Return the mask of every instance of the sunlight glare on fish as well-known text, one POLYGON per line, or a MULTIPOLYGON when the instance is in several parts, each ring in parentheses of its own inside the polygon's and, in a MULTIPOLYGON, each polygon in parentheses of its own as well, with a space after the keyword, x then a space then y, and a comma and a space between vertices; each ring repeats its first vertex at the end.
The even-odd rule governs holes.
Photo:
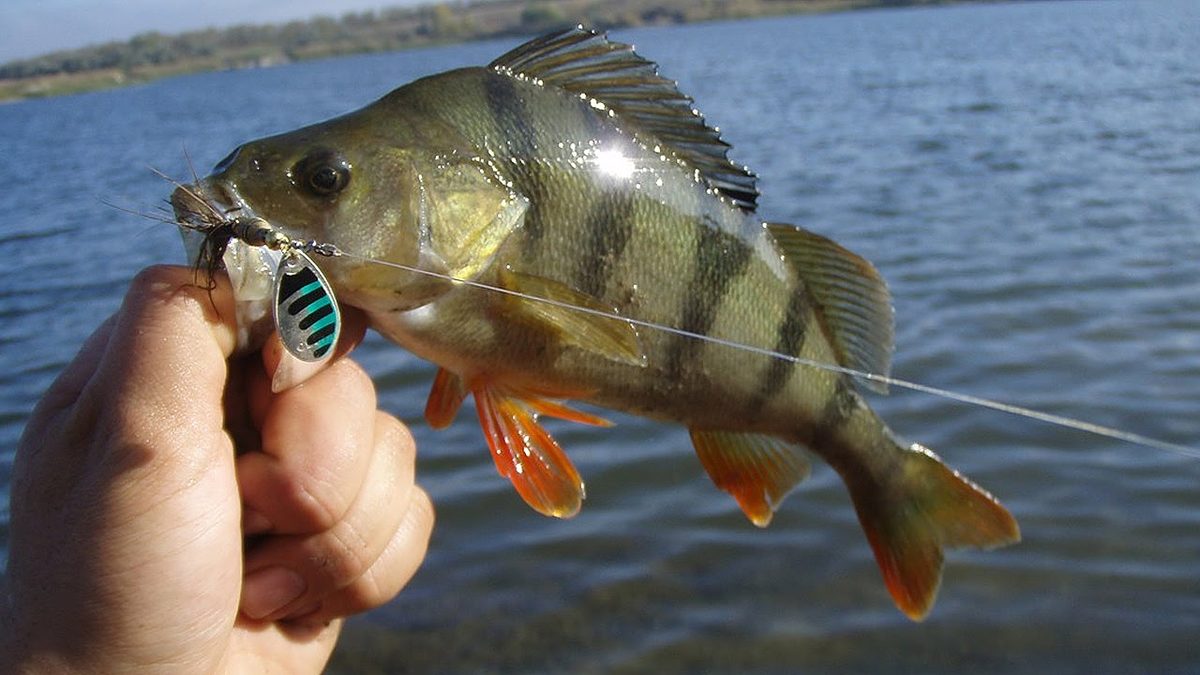
POLYGON ((599 173, 612 178, 623 180, 631 178, 637 169, 632 159, 627 156, 618 148, 609 147, 596 150, 592 158, 592 162, 599 173))

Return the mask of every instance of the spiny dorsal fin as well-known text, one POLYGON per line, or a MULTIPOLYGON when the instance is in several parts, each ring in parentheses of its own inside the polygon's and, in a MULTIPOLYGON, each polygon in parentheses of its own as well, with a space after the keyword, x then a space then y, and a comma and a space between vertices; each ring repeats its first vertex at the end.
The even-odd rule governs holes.
POLYGON ((605 35, 579 26, 530 41, 497 58, 488 66, 498 72, 522 77, 591 97, 674 150, 678 157, 696 169, 707 185, 745 211, 754 211, 758 194, 755 175, 746 168, 732 163, 727 156, 728 144, 720 138, 719 130, 706 124, 703 117, 693 106, 693 100, 679 91, 675 82, 658 75, 657 65, 637 55, 630 45, 609 41, 605 35))
MULTIPOLYGON (((827 238, 788 224, 767 223, 767 227, 778 245, 780 250, 820 305, 843 366, 886 377, 889 373, 893 342, 894 315, 888 290, 881 276, 871 263, 827 238)), ((867 388, 884 393, 887 385, 873 380, 860 380, 867 388)))

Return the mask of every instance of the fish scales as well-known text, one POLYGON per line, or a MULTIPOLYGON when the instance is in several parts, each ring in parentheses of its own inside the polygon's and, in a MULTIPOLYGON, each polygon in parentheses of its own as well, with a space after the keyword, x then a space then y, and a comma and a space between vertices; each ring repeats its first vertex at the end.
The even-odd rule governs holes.
MULTIPOLYGON (((488 116, 473 115, 468 105, 443 112, 474 146, 489 147, 504 178, 531 201, 518 242, 499 254, 498 261, 513 268, 565 282, 601 299, 620 314, 701 334, 765 347, 799 345, 798 335, 783 334, 817 321, 814 315, 804 321, 786 320, 793 297, 805 297, 761 260, 751 270, 755 250, 745 238, 765 235, 740 212, 711 197, 686 168, 667 161, 588 101, 485 70, 453 72, 455 96, 486 99, 488 116), (608 153, 638 177, 636 181, 597 182, 588 160, 598 152, 608 153), (714 331, 719 316, 726 329, 714 331)), ((796 372, 794 368, 779 368, 777 360, 683 337, 642 335, 648 363, 663 365, 652 377, 588 353, 573 360, 556 358, 553 368, 596 387, 595 402, 686 423, 735 416, 743 424, 748 415, 761 418, 768 398, 752 396, 774 377, 776 393, 783 387, 779 373, 796 372)), ((775 414, 794 424, 796 401, 809 399, 818 407, 825 398, 813 394, 813 373, 794 377, 792 393, 775 414)), ((832 351, 817 341, 810 353, 786 353, 833 363, 832 351)), ((573 381, 558 383, 563 390, 579 388, 573 381)), ((539 372, 540 378, 565 376, 539 372)), ((768 430, 781 432, 781 422, 768 430)))
POLYGON ((550 515, 569 517, 581 508, 584 482, 557 443, 539 424, 538 414, 601 425, 601 419, 559 403, 572 398, 687 426, 700 462, 718 487, 730 493, 754 524, 766 526, 782 500, 808 473, 806 449, 825 459, 843 478, 893 600, 908 616, 920 620, 930 609, 938 587, 944 546, 1000 546, 1019 539, 1016 522, 992 496, 945 466, 930 450, 898 441, 862 398, 849 375, 811 365, 821 363, 887 375, 892 344, 892 310, 885 284, 871 264, 821 235, 757 218, 755 176, 726 159, 727 146, 670 81, 628 47, 580 28, 540 38, 503 55, 488 67, 460 69, 418 80, 353 114, 244 145, 202 182, 172 196, 183 223, 198 193, 208 200, 205 209, 262 218, 289 237, 326 242, 349 254, 319 261, 340 302, 362 308, 377 331, 440 367, 425 413, 432 426, 452 421, 464 399, 472 394, 496 466, 533 508, 550 515), (380 262, 436 273, 432 277, 380 262))

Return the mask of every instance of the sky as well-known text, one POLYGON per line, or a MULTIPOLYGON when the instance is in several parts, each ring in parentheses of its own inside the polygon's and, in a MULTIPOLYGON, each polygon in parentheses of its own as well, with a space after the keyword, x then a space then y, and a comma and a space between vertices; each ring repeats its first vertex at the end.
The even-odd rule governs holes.
POLYGON ((156 31, 168 34, 200 29, 248 23, 273 23, 322 15, 338 17, 347 12, 389 7, 427 4, 428 0, 86 0, 0 0, 0 63, 37 56, 54 51, 126 39, 143 32, 156 31))

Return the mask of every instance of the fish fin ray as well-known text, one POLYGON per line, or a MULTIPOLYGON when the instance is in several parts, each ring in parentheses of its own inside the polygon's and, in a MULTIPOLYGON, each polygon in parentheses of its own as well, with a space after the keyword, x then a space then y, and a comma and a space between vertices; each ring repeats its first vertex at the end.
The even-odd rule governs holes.
POLYGON ((564 420, 597 427, 611 427, 615 425, 608 420, 570 407, 561 402, 535 396, 524 397, 525 402, 535 413, 564 420))
POLYGON ((770 523, 775 510, 787 494, 809 475, 810 467, 805 451, 798 446, 774 437, 755 433, 693 429, 689 429, 695 450, 703 466, 716 486, 734 496, 746 516, 758 527, 765 527, 770 523))
POLYGON ((434 429, 443 429, 452 423, 460 408, 468 392, 462 378, 458 375, 440 367, 436 374, 425 409, 425 418, 430 427, 434 429))
POLYGON ((886 489, 862 479, 843 473, 861 524, 874 553, 888 590, 898 608, 915 621, 923 620, 932 606, 940 583, 944 547, 996 548, 1020 541, 1019 527, 1011 514, 990 494, 941 462, 935 454, 917 444, 904 449, 905 459, 896 484, 886 489))
POLYGON ((617 361, 638 365, 645 365, 645 355, 637 330, 631 322, 614 317, 616 309, 591 296, 578 291, 556 281, 539 276, 503 270, 500 274, 500 285, 506 289, 549 302, 520 297, 511 298, 513 305, 523 317, 551 330, 563 342, 617 361), (580 311, 581 307, 592 312, 580 311))
POLYGON ((544 428, 522 400, 492 386, 484 385, 471 387, 483 431, 499 473, 510 480, 520 496, 533 509, 545 515, 568 519, 578 513, 585 495, 582 479, 558 443, 544 428))
POLYGON ((533 79, 543 84, 588 96, 603 104, 640 130, 654 136, 671 148, 680 159, 697 169, 707 184, 744 211, 754 212, 759 193, 755 174, 727 158, 728 144, 721 140, 719 130, 708 125, 694 106, 694 100, 679 91, 675 82, 659 75, 657 65, 636 54, 630 45, 609 41, 606 35, 578 26, 530 41, 497 58, 489 66, 493 71, 533 79))
MULTIPOLYGON (((894 344, 894 314, 888 289, 881 276, 871 263, 825 237, 788 224, 768 223, 767 227, 782 252, 819 305, 833 342, 839 354, 839 365, 877 375, 888 376, 894 344)), ((860 379, 863 385, 874 391, 886 393, 886 384, 878 381, 860 379)))

